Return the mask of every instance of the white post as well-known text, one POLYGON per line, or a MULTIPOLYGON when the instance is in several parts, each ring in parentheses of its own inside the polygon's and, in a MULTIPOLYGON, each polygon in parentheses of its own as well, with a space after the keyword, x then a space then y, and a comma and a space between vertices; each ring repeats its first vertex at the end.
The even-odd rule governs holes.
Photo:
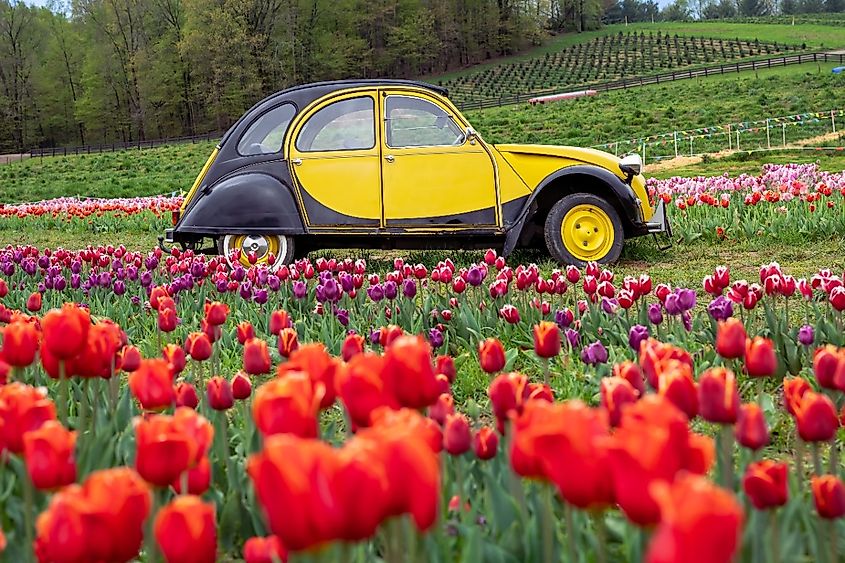
POLYGON ((642 158, 643 164, 646 164, 646 145, 645 141, 643 141, 642 150, 642 158))
POLYGON ((693 156, 693 138, 692 134, 689 138, 690 142, 690 156, 693 156))
POLYGON ((678 152, 678 144, 677 131, 675 131, 674 133, 673 131, 674 146, 675 158, 679 157, 678 152))
POLYGON ((835 110, 831 110, 831 114, 832 132, 835 133, 836 133, 835 114, 835 110))
POLYGON ((782 144, 785 149, 786 146, 786 138, 785 134, 786 128, 786 123, 783 123, 782 126, 782 144))
POLYGON ((768 117, 766 120, 766 128, 767 144, 767 148, 771 150, 770 131, 770 125, 768 117))
POLYGON ((731 126, 729 123, 727 126, 727 135, 729 143, 729 151, 732 150, 732 141, 731 126))
POLYGON ((738 129, 736 132, 736 150, 740 150, 740 145, 739 141, 740 137, 740 132, 738 129))

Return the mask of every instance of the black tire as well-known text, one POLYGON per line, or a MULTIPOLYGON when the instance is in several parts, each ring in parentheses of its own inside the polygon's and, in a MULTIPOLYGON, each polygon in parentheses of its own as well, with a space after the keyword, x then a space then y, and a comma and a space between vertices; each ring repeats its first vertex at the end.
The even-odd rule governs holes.
POLYGON ((577 193, 565 196, 557 202, 548 213, 544 227, 544 236, 548 250, 553 259, 562 264, 571 264, 582 267, 589 261, 594 261, 604 264, 613 263, 620 257, 624 244, 624 232, 623 225, 615 208, 605 199, 589 193, 577 193), (586 260, 574 254, 567 248, 562 235, 562 225, 568 213, 578 205, 587 205, 595 207, 604 212, 612 226, 613 240, 606 252, 586 260))
MULTIPOLYGON (((281 255, 276 257, 276 261, 273 268, 274 270, 282 265, 288 265, 293 263, 296 250, 294 236, 278 235, 284 244, 285 251, 281 255)), ((216 242, 218 253, 219 255, 224 257, 228 262, 230 257, 226 256, 225 243, 225 239, 230 235, 224 235, 217 238, 216 242)))

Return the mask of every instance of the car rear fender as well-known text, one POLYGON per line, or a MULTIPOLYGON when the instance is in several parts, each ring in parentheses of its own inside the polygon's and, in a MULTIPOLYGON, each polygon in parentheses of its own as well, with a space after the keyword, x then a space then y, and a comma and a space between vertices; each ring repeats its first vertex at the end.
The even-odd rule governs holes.
POLYGON ((205 234, 209 235, 235 233, 285 234, 289 235, 304 234, 305 230, 293 192, 287 184, 270 174, 257 170, 227 176, 213 185, 201 190, 175 228, 176 232, 205 234))
POLYGON ((606 199, 616 208, 622 221, 626 236, 638 236, 647 232, 639 199, 631 187, 610 171, 597 166, 587 165, 574 165, 559 169, 545 177, 527 199, 513 224, 507 232, 503 253, 508 256, 517 245, 526 223, 539 214, 544 218, 550 207, 561 198, 572 193, 592 193, 606 199))

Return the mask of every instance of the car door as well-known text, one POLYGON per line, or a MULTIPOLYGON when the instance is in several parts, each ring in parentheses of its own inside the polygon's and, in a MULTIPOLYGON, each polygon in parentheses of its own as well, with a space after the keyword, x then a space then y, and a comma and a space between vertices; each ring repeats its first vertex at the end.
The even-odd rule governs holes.
POLYGON ((381 94, 382 128, 382 195, 385 226, 409 229, 420 228, 444 230, 457 229, 496 229, 499 217, 494 162, 480 140, 466 137, 465 130, 446 105, 440 103, 433 97, 422 93, 385 90, 381 94))
POLYGON ((377 100, 375 91, 348 93, 327 99, 306 112, 292 130, 289 157, 291 173, 295 180, 304 209, 308 226, 336 230, 373 231, 381 225, 380 133, 376 126, 377 100))

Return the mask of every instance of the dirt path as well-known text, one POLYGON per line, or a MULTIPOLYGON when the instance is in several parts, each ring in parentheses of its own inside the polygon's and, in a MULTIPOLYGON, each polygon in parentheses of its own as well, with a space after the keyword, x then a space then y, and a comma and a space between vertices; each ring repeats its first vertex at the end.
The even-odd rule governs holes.
POLYGON ((26 153, 19 153, 15 154, 4 154, 0 155, 0 164, 7 164, 11 162, 19 161, 30 157, 30 155, 26 153))

